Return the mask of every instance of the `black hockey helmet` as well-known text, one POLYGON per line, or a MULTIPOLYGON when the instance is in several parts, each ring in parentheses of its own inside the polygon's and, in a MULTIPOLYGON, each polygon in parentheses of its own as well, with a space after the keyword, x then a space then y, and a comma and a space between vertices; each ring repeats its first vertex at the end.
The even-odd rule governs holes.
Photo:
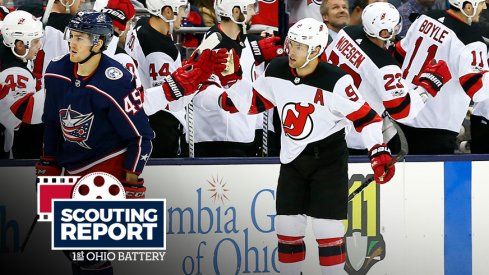
POLYGON ((114 30, 111 18, 105 13, 100 12, 91 10, 93 11, 80 11, 71 19, 66 28, 65 35, 65 39, 68 38, 69 40, 69 32, 72 31, 80 32, 89 34, 92 40, 92 46, 101 38, 104 42, 104 46, 106 47, 112 38, 114 30))

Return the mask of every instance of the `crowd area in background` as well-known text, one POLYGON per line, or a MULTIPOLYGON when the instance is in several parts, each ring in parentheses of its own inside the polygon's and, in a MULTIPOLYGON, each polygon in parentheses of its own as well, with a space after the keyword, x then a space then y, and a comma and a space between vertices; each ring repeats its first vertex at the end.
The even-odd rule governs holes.
MULTIPOLYGON (((43 75, 50 60, 58 55, 48 55, 51 50, 67 53, 63 33, 67 21, 79 10, 104 9, 109 2, 116 6, 107 10, 119 32, 112 38, 119 41, 113 45, 113 55, 127 51, 128 57, 134 61, 131 66, 148 68, 132 69, 132 73, 138 72, 138 83, 141 93, 162 83, 164 77, 181 67, 200 44, 205 36, 205 32, 179 31, 180 27, 214 27, 220 24, 213 0, 189 0, 189 6, 181 20, 160 20, 162 11, 157 9, 160 14, 142 11, 157 1, 129 0, 116 5, 111 1, 65 0, 76 4, 63 10, 64 1, 56 1, 50 20, 44 27, 42 54, 28 60, 21 56, 21 66, 32 74, 33 91, 27 91, 22 79, 1 78, 3 88, 0 92, 0 99, 9 93, 7 85, 16 85, 21 93, 35 93, 43 89, 43 75), (134 50, 133 40, 138 34, 138 44, 134 50), (179 52, 173 52, 170 44, 176 45, 179 52), (41 65, 37 64, 40 59, 44 59, 41 65)), ((217 111, 207 106, 202 92, 195 97, 190 107, 172 112, 171 107, 145 108, 155 135, 151 157, 227 157, 278 156, 280 151, 280 138, 283 128, 276 108, 254 116, 248 116, 226 110, 225 106, 217 111), (189 116, 192 124, 189 130, 189 116)), ((341 30, 346 26, 362 25, 362 13, 366 6, 378 0, 335 0, 321 1, 289 0, 286 5, 289 26, 306 17, 314 18, 326 24, 329 32, 329 43, 333 42, 341 30)), ((2 131, 0 157, 6 159, 37 159, 42 153, 43 124, 34 123, 34 118, 22 118, 40 108, 32 98, 9 107, 18 118, 15 126, 0 125, 2 131)), ((435 10, 445 10, 451 7, 448 0, 390 0, 402 16, 402 29, 389 45, 393 47, 396 42, 403 38, 414 20, 421 14, 435 10)), ((264 1, 259 3, 260 10, 251 20, 251 36, 264 37, 279 33, 279 1, 264 1)), ((0 21, 13 10, 25 10, 41 20, 47 1, 33 0, 0 0, 0 21)), ((471 120, 473 105, 472 100, 456 138, 453 153, 473 153, 471 131, 471 120)), ((489 10, 482 9, 479 22, 474 22, 472 26, 479 29, 485 42, 489 44, 489 10)), ((482 138, 487 137, 487 119, 483 116, 477 116, 477 129, 483 132, 482 138)), ((488 153, 486 144, 478 147, 475 153, 488 153)), ((366 154, 366 150, 351 150, 351 154, 366 154)), ((0 69, 5 70, 7 61, 0 60, 0 69)), ((1 60, 10 46, 3 46, 1 60)), ((252 65, 259 67, 259 62, 255 60, 252 65)), ((266 60, 261 66, 266 66, 270 60, 266 60)), ((281 44, 285 37, 280 37, 281 44)))

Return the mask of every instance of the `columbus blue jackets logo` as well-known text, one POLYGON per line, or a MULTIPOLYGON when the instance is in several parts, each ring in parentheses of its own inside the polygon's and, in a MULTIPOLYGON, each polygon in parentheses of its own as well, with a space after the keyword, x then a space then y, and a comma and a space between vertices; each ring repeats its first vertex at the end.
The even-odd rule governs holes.
POLYGON ((282 111, 283 125, 284 134, 290 138, 296 140, 301 140, 306 138, 312 133, 313 127, 313 122, 311 116, 315 109, 314 104, 308 104, 308 106, 301 106, 300 103, 289 103, 284 106, 282 111))
POLYGON ((86 114, 82 114, 76 111, 71 109, 71 105, 66 109, 61 109, 59 112, 60 119, 64 140, 76 143, 82 147, 87 149, 91 149, 86 143, 89 137, 90 132, 94 116, 93 117, 93 113, 86 114))
POLYGON ((105 74, 108 79, 115 80, 119 79, 123 76, 123 72, 117 68, 114 67, 110 67, 106 69, 105 74))

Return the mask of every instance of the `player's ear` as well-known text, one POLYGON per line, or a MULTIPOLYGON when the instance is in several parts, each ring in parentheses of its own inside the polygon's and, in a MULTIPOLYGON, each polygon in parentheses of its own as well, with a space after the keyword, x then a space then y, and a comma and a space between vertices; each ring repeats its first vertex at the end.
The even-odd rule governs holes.
POLYGON ((167 6, 163 8, 162 12, 161 12, 164 17, 169 20, 173 19, 174 18, 174 14, 172 8, 169 6, 167 6))
POLYGON ((101 50, 102 47, 104 42, 103 41, 102 39, 98 39, 94 46, 97 50, 101 50))
POLYGON ((15 43, 15 52, 21 55, 23 55, 26 51, 25 45, 24 45, 23 41, 19 40, 18 39, 15 43))
POLYGON ((311 54, 312 57, 315 57, 319 55, 319 52, 321 48, 320 46, 316 46, 311 54))

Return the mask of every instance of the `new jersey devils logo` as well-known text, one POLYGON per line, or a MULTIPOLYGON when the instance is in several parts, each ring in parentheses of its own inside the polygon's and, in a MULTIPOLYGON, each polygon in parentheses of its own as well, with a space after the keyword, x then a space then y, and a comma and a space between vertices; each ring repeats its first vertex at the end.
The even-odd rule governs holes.
POLYGON ((300 103, 289 103, 284 106, 282 113, 284 134, 292 139, 297 140, 301 140, 307 138, 311 133, 313 129, 313 121, 310 115, 314 112, 315 108, 314 105, 309 103, 308 106, 301 106, 300 103))
POLYGON ((63 135, 65 140, 76 143, 86 149, 92 149, 85 143, 88 139, 92 123, 94 117, 92 113, 86 114, 80 114, 79 112, 72 110, 71 105, 66 109, 61 109, 59 112, 60 119, 63 135))

